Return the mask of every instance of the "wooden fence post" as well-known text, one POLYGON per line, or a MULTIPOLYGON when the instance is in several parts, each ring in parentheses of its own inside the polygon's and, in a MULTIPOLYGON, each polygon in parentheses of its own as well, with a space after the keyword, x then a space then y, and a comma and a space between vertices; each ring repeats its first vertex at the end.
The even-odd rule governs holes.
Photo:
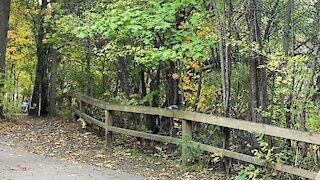
POLYGON ((105 135, 106 145, 106 149, 110 149, 112 145, 112 132, 110 131, 108 131, 108 127, 112 126, 112 113, 110 111, 106 110, 105 111, 105 135))
POLYGON ((192 121, 182 120, 182 139, 183 137, 182 144, 182 163, 184 168, 187 167, 188 163, 188 152, 187 154, 188 148, 189 143, 187 142, 192 140, 192 121))
POLYGON ((82 113, 85 113, 85 102, 84 102, 80 100, 78 101, 80 101, 80 105, 79 110, 81 113, 80 118, 82 118, 82 113))

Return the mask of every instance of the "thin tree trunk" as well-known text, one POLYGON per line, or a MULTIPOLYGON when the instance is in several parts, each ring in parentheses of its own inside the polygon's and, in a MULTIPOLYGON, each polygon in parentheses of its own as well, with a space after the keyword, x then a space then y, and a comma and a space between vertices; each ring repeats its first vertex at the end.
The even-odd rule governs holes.
MULTIPOLYGON (((226 43, 227 36, 226 35, 226 21, 225 8, 223 8, 223 11, 222 16, 223 14, 222 21, 221 21, 217 7, 214 1, 212 1, 212 3, 216 20, 216 23, 219 28, 219 50, 221 70, 221 76, 223 95, 223 100, 224 114, 227 118, 228 117, 230 116, 229 112, 230 106, 229 108, 230 96, 230 83, 231 67, 231 63, 229 57, 229 53, 228 46, 226 43)), ((229 148, 230 128, 222 128, 222 148, 227 149, 229 148)), ((228 158, 224 158, 224 167, 225 171, 229 174, 230 172, 230 159, 228 158)))
POLYGON ((201 93, 202 83, 202 75, 203 77, 202 73, 203 74, 202 70, 200 70, 199 75, 198 83, 198 87, 196 95, 196 99, 194 105, 194 111, 197 112, 199 100, 200 100, 201 93))
POLYGON ((145 77, 145 73, 142 69, 140 72, 140 77, 141 91, 141 99, 143 99, 147 94, 146 88, 145 77))
POLYGON ((286 6, 285 23, 284 29, 283 44, 283 52, 286 56, 289 55, 290 39, 290 30, 292 18, 291 17, 292 12, 293 0, 288 0, 286 6))
POLYGON ((105 71, 105 64, 106 63, 102 62, 102 69, 101 73, 102 77, 102 82, 103 92, 105 93, 107 90, 107 77, 105 71))
MULTIPOLYGON (((17 70, 13 69, 13 80, 14 82, 13 84, 14 90, 16 86, 16 78, 17 80, 16 75, 16 71, 17 70)), ((11 95, 13 95, 12 99, 13 103, 15 103, 15 99, 16 101, 15 96, 15 90, 14 91, 13 89, 13 94, 11 95)))
MULTIPOLYGON (((5 77, 6 52, 7 42, 7 33, 8 29, 9 21, 10 10, 11 0, 1 0, 0 3, 0 67, 1 79, 3 80, 5 77)), ((1 119, 5 118, 3 109, 4 103, 3 105, 4 99, 4 92, 1 92, 0 105, 0 117, 1 119)), ((4 86, 4 85, 2 82, 0 85, 1 90, 4 86)))
MULTIPOLYGON (((291 19, 292 13, 293 0, 288 0, 286 5, 285 24, 284 28, 283 45, 283 52, 286 58, 289 54, 290 40, 290 33, 291 25, 292 17, 291 19)), ((286 108, 287 110, 285 114, 285 122, 286 128, 291 128, 291 110, 292 106, 293 94, 291 91, 288 98, 288 102, 286 102, 286 108)), ((291 147, 291 140, 287 139, 289 140, 286 140, 287 146, 291 147)), ((294 88, 294 80, 292 83, 292 88, 294 88)))
MULTIPOLYGON (((156 121, 159 117, 160 116, 148 115, 146 117, 146 123, 145 125, 147 129, 151 130, 154 134, 158 133, 159 129, 156 125, 156 121)), ((160 80, 160 70, 161 69, 157 70, 155 75, 152 79, 150 83, 150 92, 158 91, 159 90, 160 80)), ((153 95, 151 105, 153 107, 158 107, 159 103, 159 97, 158 93, 157 93, 153 95)))
MULTIPOLYGON (((169 107, 171 105, 175 105, 180 106, 179 89, 179 79, 173 79, 172 76, 169 78, 171 82, 172 95, 171 93, 172 97, 172 100, 170 104, 169 103, 169 107)), ((177 73, 176 63, 172 62, 169 63, 170 75, 171 75, 175 73, 177 73)))
MULTIPOLYGON (((145 73, 143 69, 139 72, 140 78, 140 82, 139 89, 140 95, 140 99, 143 100, 147 94, 146 84, 145 79, 145 73)), ((147 118, 150 116, 146 115, 142 115, 142 113, 138 119, 137 117, 137 124, 142 125, 140 124, 144 124, 146 126, 147 122, 146 124, 147 118), (143 116, 145 119, 144 123, 143 120, 143 116)), ((144 104, 145 106, 149 106, 148 101, 145 101, 144 104)), ((140 141, 141 141, 140 137, 139 140, 140 141)))
POLYGON ((91 97, 93 97, 93 79, 91 73, 91 65, 90 48, 90 41, 88 40, 86 40, 85 46, 87 56, 86 54, 86 69, 87 85, 87 95, 91 97))
POLYGON ((91 60, 92 59, 88 58, 86 60, 86 66, 87 82, 87 95, 91 97, 93 97, 93 80, 91 74, 91 60))
POLYGON ((19 111, 19 103, 20 105, 19 100, 20 96, 19 95, 19 77, 18 79, 19 75, 19 71, 17 74, 16 81, 15 91, 16 93, 16 99, 15 106, 17 111, 19 111))
MULTIPOLYGON (((14 64, 12 63, 10 67, 12 68, 10 69, 8 69, 10 73, 9 74, 9 79, 15 78, 14 77, 14 72, 15 74, 14 69, 14 64)), ((12 94, 5 93, 7 94, 7 100, 10 104, 11 100, 12 102, 14 98, 14 93, 12 94)), ((6 77, 8 74, 8 70, 6 73, 6 77)))

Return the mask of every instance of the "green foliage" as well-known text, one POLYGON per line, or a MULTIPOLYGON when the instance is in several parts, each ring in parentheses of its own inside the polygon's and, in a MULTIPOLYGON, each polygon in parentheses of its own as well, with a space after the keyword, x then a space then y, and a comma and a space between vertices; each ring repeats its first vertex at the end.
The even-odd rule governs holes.
POLYGON ((260 168, 258 168, 253 165, 248 165, 248 166, 244 168, 244 169, 239 172, 235 179, 238 180, 256 180, 260 179, 259 176, 262 169, 260 168))
POLYGON ((58 115, 67 119, 72 119, 74 115, 74 112, 70 109, 70 105, 66 100, 64 97, 63 93, 62 95, 58 96, 60 98, 56 98, 58 99, 58 105, 59 103, 57 114, 58 112, 58 115))
POLYGON ((152 0, 145 3, 124 2, 120 1, 104 6, 100 4, 97 7, 103 8, 104 13, 101 13, 102 10, 97 8, 97 12, 91 12, 86 14, 85 26, 80 23, 78 27, 73 30, 74 34, 80 38, 90 37, 95 34, 105 38, 116 52, 113 52, 113 57, 122 56, 130 54, 134 54, 134 58, 136 62, 152 68, 152 66, 158 66, 160 62, 175 61, 182 60, 183 56, 193 57, 198 60, 205 59, 208 55, 209 48, 212 48, 213 42, 217 42, 217 38, 210 31, 209 27, 205 25, 207 23, 205 10, 202 3, 195 1, 169 1, 161 4, 157 1, 152 0), (184 8, 190 15, 176 27, 176 13, 184 8), (154 38, 160 38, 158 33, 164 33, 166 38, 155 41, 154 38), (161 47, 154 47, 154 43, 158 43, 163 40, 161 47), (195 8, 192 10, 187 8, 191 5, 195 8))
POLYGON ((203 153, 201 149, 200 150, 200 145, 196 143, 192 143, 192 139, 189 137, 182 137, 182 140, 180 146, 182 148, 180 149, 186 153, 184 154, 187 161, 187 163, 189 163, 193 164, 201 160, 202 154, 203 153))
POLYGON ((240 180, 243 179, 272 179, 276 178, 277 175, 278 177, 279 172, 270 168, 271 167, 276 163, 284 164, 288 164, 292 163, 293 159, 294 159, 295 153, 294 151, 288 148, 284 150, 279 151, 279 150, 276 151, 277 148, 273 146, 269 148, 269 144, 263 139, 265 138, 263 134, 258 134, 256 135, 257 139, 257 143, 259 144, 259 148, 257 149, 253 149, 252 151, 253 155, 263 162, 264 166, 263 167, 259 167, 252 165, 251 164, 240 170, 235 178, 240 180))
POLYGON ((259 134, 258 136, 257 134, 257 141, 259 145, 260 149, 256 149, 252 150, 252 154, 253 153, 255 157, 259 158, 259 159, 264 161, 265 165, 267 165, 272 164, 272 163, 274 159, 274 147, 270 148, 269 147, 268 143, 264 141, 264 136, 263 134, 259 134))
POLYGON ((301 129, 300 124, 301 108, 296 107, 305 107, 307 116, 307 120, 306 124, 308 129, 314 131, 320 126, 317 120, 315 120, 319 118, 319 113, 314 110, 318 108, 317 104, 311 97, 315 95, 318 89, 314 84, 318 75, 313 69, 312 64, 308 57, 299 55, 292 57, 285 57, 280 54, 271 57, 266 66, 268 70, 274 73, 273 96, 272 103, 269 104, 268 112, 265 112, 265 116, 270 117, 274 123, 284 126, 285 122, 284 122, 286 114, 290 113, 290 118, 294 119, 294 127, 301 129), (288 109, 288 105, 291 100, 292 106, 288 109), (287 59, 284 63, 283 59, 287 59), (284 101, 288 104, 283 104, 284 101), (285 67, 283 64, 285 63, 285 67))
MULTIPOLYGON (((52 51, 57 51, 59 63, 57 88, 59 97, 62 91, 67 90, 87 94, 91 82, 93 86, 93 96, 111 103, 165 107, 170 105, 174 98, 180 110, 188 110, 217 115, 225 115, 222 100, 223 93, 219 60, 220 51, 218 45, 221 41, 225 42, 223 56, 232 62, 230 77, 230 99, 229 117, 247 120, 250 115, 248 104, 252 94, 249 90, 252 77, 256 76, 250 67, 252 60, 252 51, 259 55, 260 61, 265 61, 262 66, 257 67, 258 71, 264 67, 267 71, 268 109, 262 112, 266 121, 278 126, 286 127, 286 119, 290 119, 291 129, 303 129, 305 124, 307 131, 320 132, 319 97, 319 58, 317 52, 319 41, 319 25, 314 13, 319 7, 312 1, 295 2, 293 14, 294 23, 290 25, 292 30, 289 55, 285 56, 283 52, 283 44, 285 20, 285 1, 258 1, 261 8, 261 47, 256 43, 250 43, 250 31, 247 20, 248 7, 238 0, 227 1, 189 0, 146 0, 76 1, 72 0, 51 2, 46 11, 40 13, 40 9, 36 1, 15 1, 10 22, 7 63, 6 80, 2 79, 6 86, 0 90, 7 94, 0 93, 0 100, 6 104, 6 112, 12 114, 16 105, 10 102, 13 94, 27 97, 31 96, 35 77, 37 53, 36 41, 39 18, 44 15, 45 25, 45 43, 49 62, 53 57, 52 51), (214 1, 221 20, 226 29, 226 37, 219 37, 221 27, 218 27, 212 8, 214 1), (128 98, 123 86, 128 86, 130 92, 128 98), (120 57, 124 59, 121 65, 117 64, 120 57), (305 112, 306 124, 301 120, 305 112), (120 73, 125 70, 125 77, 120 73), (90 59, 90 72, 88 69, 90 59), (307 7, 310 11, 306 12, 307 7)), ((276 139, 274 146, 268 145, 261 134, 257 139, 260 148, 252 150, 252 154, 265 162, 266 166, 278 163, 292 164, 295 154, 294 148, 285 147, 283 140, 276 139)), ((221 145, 221 129, 215 126, 205 124, 193 126, 197 136, 193 138, 202 143, 217 146, 221 145)), ((182 142, 186 150, 189 162, 194 163, 205 157, 197 144, 190 143, 191 139, 183 138, 182 142)), ((266 177, 268 170, 249 165, 239 173, 238 179, 256 179, 266 177)), ((137 117, 115 112, 114 115, 123 120, 120 125, 133 127, 139 131, 150 132, 137 117)), ((65 102, 59 102, 59 115, 72 116, 65 102)), ((304 168, 312 166, 310 156, 299 161, 304 168)), ((95 118, 103 120, 104 111, 93 109, 95 118)), ((206 159, 215 163, 221 159, 220 155, 215 154, 206 159)), ((181 129, 181 124, 175 120, 166 129, 174 128, 181 129)), ((230 149, 238 149, 240 145, 231 141, 230 149)), ((80 122, 85 128, 86 122, 80 118, 80 122)), ((256 82, 258 87, 260 82, 256 82)))

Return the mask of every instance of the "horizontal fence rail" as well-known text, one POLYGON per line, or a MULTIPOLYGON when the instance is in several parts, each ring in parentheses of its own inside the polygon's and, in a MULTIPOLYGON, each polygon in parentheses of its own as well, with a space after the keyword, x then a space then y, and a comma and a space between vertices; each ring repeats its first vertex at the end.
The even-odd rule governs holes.
MULTIPOLYGON (((74 98, 79 102, 80 106, 79 110, 73 107, 71 107, 74 113, 75 113, 85 120, 105 129, 106 141, 107 145, 110 145, 112 141, 112 136, 111 132, 133 136, 153 140, 179 145, 181 143, 183 147, 182 139, 136 131, 112 126, 112 111, 116 111, 142 114, 155 115, 180 119, 182 120, 182 135, 191 137, 192 122, 197 122, 220 126, 249 132, 260 133, 271 136, 319 145, 320 145, 320 134, 278 127, 276 126, 229 118, 200 113, 152 107, 123 105, 116 105, 78 93, 68 92, 67 95, 70 99, 74 98), (84 105, 85 103, 105 110, 105 122, 102 122, 86 114, 84 110, 84 105)), ((284 172, 311 179, 316 179, 318 173, 295 167, 277 163, 270 165, 266 165, 265 162, 255 157, 212 146, 192 141, 189 142, 198 145, 200 149, 209 152, 222 154, 224 156, 261 166, 267 166, 270 168, 284 172)), ((184 149, 182 146, 182 154, 184 154, 184 149)), ((184 155, 182 155, 183 161, 185 163, 184 155)))

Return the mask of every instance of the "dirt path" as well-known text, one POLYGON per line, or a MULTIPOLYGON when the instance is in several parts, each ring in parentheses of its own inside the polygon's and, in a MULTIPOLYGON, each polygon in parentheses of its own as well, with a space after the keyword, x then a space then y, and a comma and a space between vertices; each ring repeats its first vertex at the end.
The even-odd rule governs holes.
MULTIPOLYGON (((189 171, 185 172, 181 166, 180 156, 177 148, 173 148, 169 146, 157 143, 143 141, 140 143, 136 138, 128 136, 122 136, 115 134, 112 151, 105 151, 104 131, 100 135, 97 130, 89 127, 82 129, 81 124, 75 120, 68 120, 60 118, 33 118, 25 116, 14 116, 7 122, 0 122, 0 141, 6 142, 13 148, 23 152, 27 152, 43 156, 52 157, 72 163, 85 164, 98 169, 109 169, 124 172, 135 175, 138 177, 146 177, 150 179, 157 179, 161 180, 174 179, 181 179, 185 180, 194 179, 231 179, 225 178, 223 174, 217 173, 214 168, 204 168, 198 165, 192 166, 189 171)), ((1 176, 3 165, 0 158, 0 180, 4 179, 1 176)))
POLYGON ((127 174, 119 171, 114 170, 100 169, 96 167, 82 164, 73 164, 67 161, 60 160, 53 158, 20 151, 14 148, 10 147, 6 145, 2 142, 0 142, 0 179, 3 180, 70 180, 103 180, 107 179, 118 180, 140 180, 147 179, 140 177, 136 176, 127 174))

